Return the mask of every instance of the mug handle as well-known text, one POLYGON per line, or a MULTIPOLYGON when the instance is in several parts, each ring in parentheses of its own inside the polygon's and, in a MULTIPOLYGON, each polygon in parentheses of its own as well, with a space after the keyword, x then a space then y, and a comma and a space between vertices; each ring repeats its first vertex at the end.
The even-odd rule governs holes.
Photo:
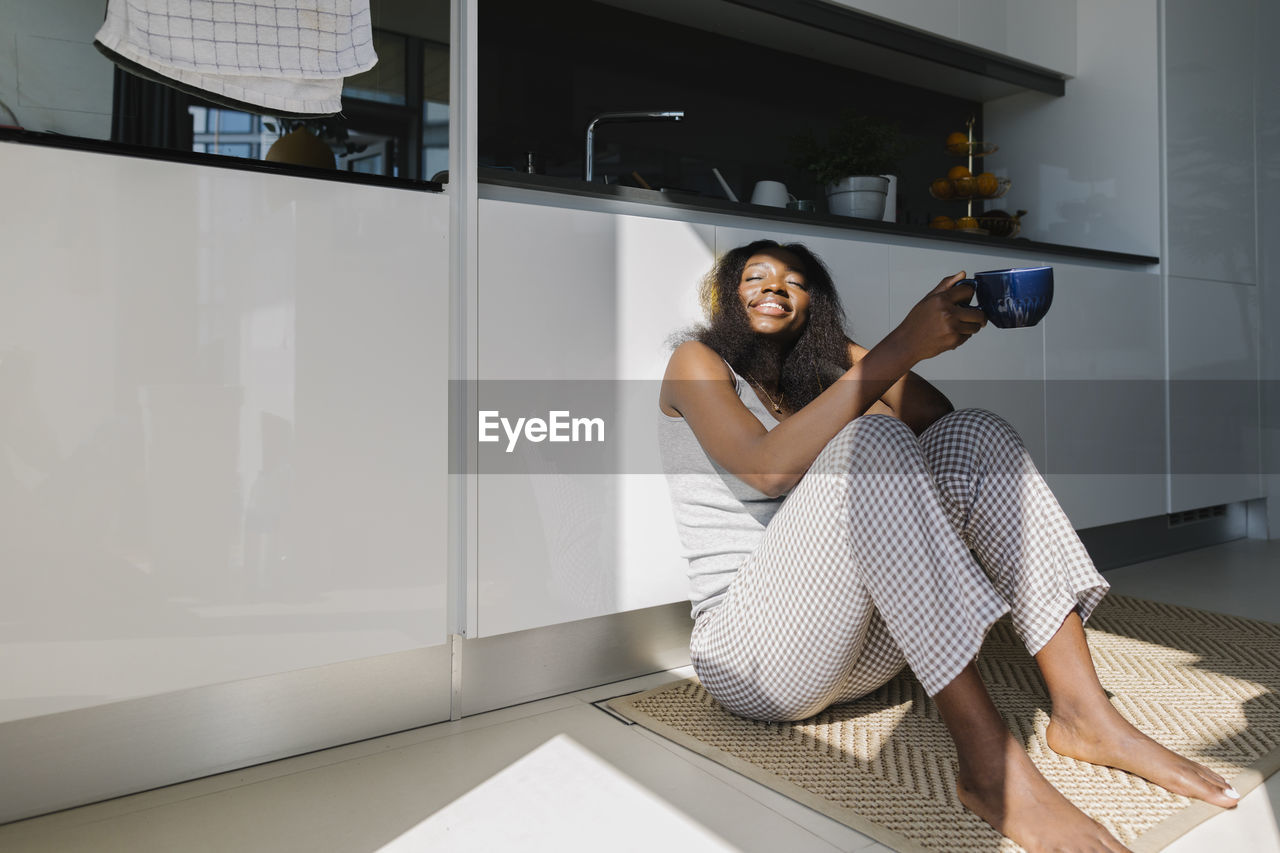
POLYGON ((794 195, 788 192, 787 194, 788 202, 797 202, 798 198, 794 195))

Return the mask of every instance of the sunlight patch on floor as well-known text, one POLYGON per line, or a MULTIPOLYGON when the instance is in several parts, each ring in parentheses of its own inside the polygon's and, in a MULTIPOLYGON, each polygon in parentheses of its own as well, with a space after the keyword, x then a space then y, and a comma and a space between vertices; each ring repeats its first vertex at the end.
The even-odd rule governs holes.
POLYGON ((379 853, 448 849, 452 853, 490 853, 497 850, 599 851, 603 842, 610 850, 668 849, 675 838, 683 848, 709 852, 737 850, 565 734, 558 735, 537 747, 382 848, 379 853))

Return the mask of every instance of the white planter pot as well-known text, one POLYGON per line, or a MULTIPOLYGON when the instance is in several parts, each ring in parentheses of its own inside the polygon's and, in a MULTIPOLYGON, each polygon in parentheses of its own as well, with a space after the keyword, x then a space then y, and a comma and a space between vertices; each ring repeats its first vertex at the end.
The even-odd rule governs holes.
POLYGON ((889 182, 887 178, 880 176, 848 177, 827 185, 828 208, 831 214, 880 220, 884 214, 889 182))

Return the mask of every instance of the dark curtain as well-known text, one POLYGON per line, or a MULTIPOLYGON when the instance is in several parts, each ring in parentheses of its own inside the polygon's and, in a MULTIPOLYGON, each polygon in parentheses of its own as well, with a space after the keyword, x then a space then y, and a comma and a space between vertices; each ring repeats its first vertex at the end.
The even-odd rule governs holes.
POLYGON ((114 88, 111 139, 116 142, 188 151, 192 150, 192 125, 188 110, 190 96, 162 84, 143 79, 116 66, 114 70, 114 88))

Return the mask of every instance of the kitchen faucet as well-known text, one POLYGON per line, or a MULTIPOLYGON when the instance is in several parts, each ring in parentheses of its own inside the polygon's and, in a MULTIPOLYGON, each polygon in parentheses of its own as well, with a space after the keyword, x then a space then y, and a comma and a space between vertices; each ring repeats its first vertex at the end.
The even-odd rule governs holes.
POLYGON ((666 120, 677 121, 681 120, 685 114, 683 110, 674 111, 649 111, 615 112, 602 113, 594 117, 587 127, 586 140, 585 180, 589 183, 593 179, 594 137, 595 126, 599 123, 608 122, 666 120))

